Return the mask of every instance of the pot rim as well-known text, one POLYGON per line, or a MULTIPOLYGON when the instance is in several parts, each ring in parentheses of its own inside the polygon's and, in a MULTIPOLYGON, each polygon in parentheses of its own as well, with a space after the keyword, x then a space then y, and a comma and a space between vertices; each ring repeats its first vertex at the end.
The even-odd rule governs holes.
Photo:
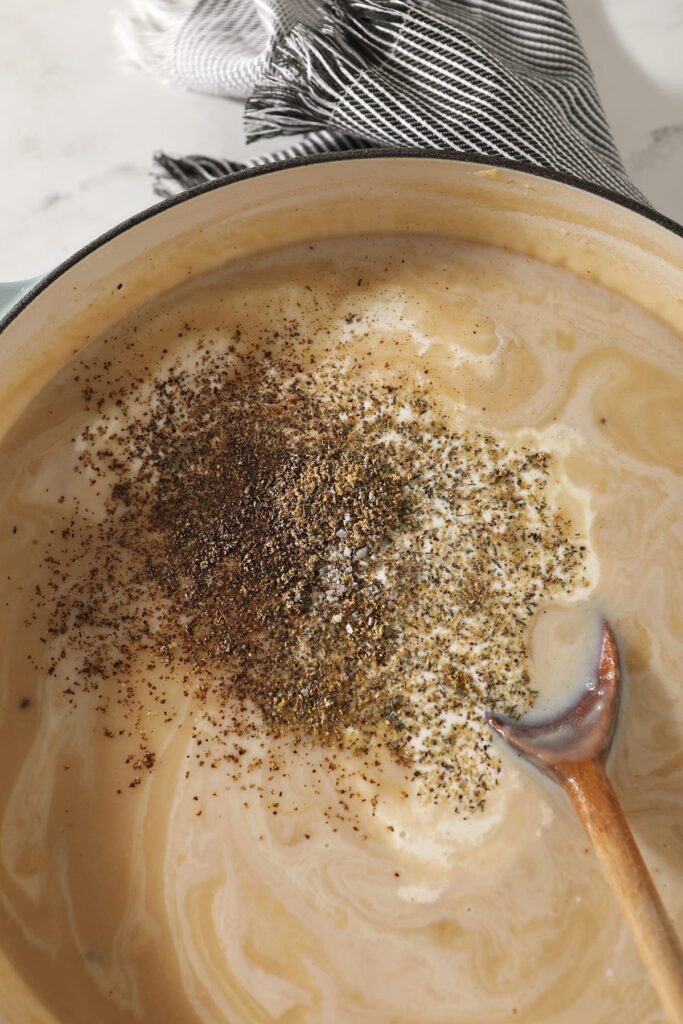
POLYGON ((523 173, 573 187, 617 204, 664 228, 679 237, 683 238, 683 226, 644 203, 631 199, 605 187, 591 183, 572 175, 532 164, 449 149, 394 147, 378 147, 365 149, 320 153, 256 165, 203 183, 161 201, 133 214, 109 229, 79 249, 38 280, 0 319, 0 334, 37 297, 59 277, 99 248, 128 230, 169 209, 203 194, 263 175, 288 170, 302 166, 367 159, 432 159, 475 164, 523 173))

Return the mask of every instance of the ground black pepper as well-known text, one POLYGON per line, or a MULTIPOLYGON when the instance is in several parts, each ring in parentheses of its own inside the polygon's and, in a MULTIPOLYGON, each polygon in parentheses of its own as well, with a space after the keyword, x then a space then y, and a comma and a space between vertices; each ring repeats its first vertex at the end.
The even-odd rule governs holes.
POLYGON ((143 709, 151 699, 171 722, 178 683, 231 742, 223 753, 197 739, 199 768, 229 762, 234 772, 248 751, 233 739, 266 733, 358 753, 373 770, 388 756, 409 772, 425 800, 449 801, 466 815, 482 808, 499 770, 481 714, 484 706, 517 716, 530 708, 534 697, 526 667, 528 626, 542 599, 569 591, 585 582, 585 548, 550 500, 551 454, 468 429, 456 430, 435 411, 427 388, 388 386, 379 381, 351 382, 336 364, 304 365, 288 353, 228 354, 200 341, 190 361, 177 360, 147 383, 102 397, 84 375, 83 400, 92 410, 92 422, 79 438, 78 471, 105 495, 102 519, 69 518, 47 563, 51 576, 49 631, 52 673, 68 648, 78 654, 78 670, 63 691, 70 701, 94 691, 104 714, 112 700, 127 709, 140 735, 139 751, 128 756, 136 788, 158 760, 144 732, 143 709))

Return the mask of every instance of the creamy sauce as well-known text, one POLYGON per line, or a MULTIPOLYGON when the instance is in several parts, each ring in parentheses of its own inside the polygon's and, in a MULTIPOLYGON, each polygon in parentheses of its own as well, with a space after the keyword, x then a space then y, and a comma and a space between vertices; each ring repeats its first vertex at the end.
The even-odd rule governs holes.
MULTIPOLYGON (((503 774, 483 813, 464 818, 401 793, 406 780, 388 775, 384 799, 356 832, 348 820, 325 820, 320 808, 334 808, 340 798, 323 749, 290 761, 278 811, 217 772, 197 771, 190 703, 171 725, 150 715, 158 766, 133 790, 124 764, 129 737, 105 738, 95 700, 70 707, 57 678, 32 670, 27 656, 41 647, 40 623, 25 625, 35 584, 45 584, 40 562, 49 530, 61 528, 60 496, 80 493, 95 517, 99 502, 86 480, 74 481, 74 438, 87 422, 72 368, 65 369, 38 397, 0 446, 0 598, 3 608, 0 659, 0 941, 11 959, 56 1016, 66 1022, 286 1022, 290 1024, 452 1024, 459 1022, 653 1022, 663 1020, 625 927, 563 795, 502 751, 503 774)), ((531 678, 540 691, 538 713, 564 703, 590 672, 599 613, 607 613, 619 638, 627 676, 626 700, 610 772, 663 897, 679 928, 683 925, 683 708, 680 696, 683 643, 683 524, 683 349, 677 336, 627 301, 558 269, 480 246, 404 238, 322 243, 252 260, 156 302, 86 351, 85 362, 110 374, 148 374, 191 337, 258 336, 292 316, 305 325, 320 359, 343 357, 346 373, 398 383, 419 377, 454 423, 535 440, 555 451, 562 502, 589 536, 593 570, 586 599, 540 608, 531 637, 531 678)), ((271 786, 266 767, 258 784, 271 786)))

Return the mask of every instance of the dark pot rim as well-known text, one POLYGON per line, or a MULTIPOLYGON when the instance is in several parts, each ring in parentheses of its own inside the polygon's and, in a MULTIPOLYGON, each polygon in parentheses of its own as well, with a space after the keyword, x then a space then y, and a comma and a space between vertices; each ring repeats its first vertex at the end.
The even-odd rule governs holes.
POLYGON ((645 204, 621 195, 609 189, 585 181, 571 175, 531 164, 453 150, 418 149, 395 147, 377 148, 315 154, 255 166, 211 180, 161 201, 132 215, 86 244, 45 275, 0 318, 0 334, 38 296, 59 277, 99 248, 126 231, 171 208, 211 191, 264 175, 310 165, 367 159, 434 159, 477 164, 524 173, 570 186, 615 203, 642 216, 683 239, 683 226, 645 204))

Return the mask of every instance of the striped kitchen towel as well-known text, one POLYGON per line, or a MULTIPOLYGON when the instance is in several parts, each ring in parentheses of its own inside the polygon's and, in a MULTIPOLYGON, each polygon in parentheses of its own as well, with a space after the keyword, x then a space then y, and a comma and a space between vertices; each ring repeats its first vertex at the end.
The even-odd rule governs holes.
MULTIPOLYGON (((564 173, 641 201, 643 197, 628 179, 607 125, 589 65, 563 0, 194 0, 132 0, 132 9, 122 20, 120 33, 134 62, 171 82, 200 92, 246 98, 245 128, 248 141, 287 133, 303 137, 288 149, 253 159, 252 164, 329 151, 385 146, 438 148, 516 161, 564 173)), ((234 172, 249 165, 211 156, 173 156, 162 152, 155 156, 161 172, 158 190, 164 194, 234 172)))

